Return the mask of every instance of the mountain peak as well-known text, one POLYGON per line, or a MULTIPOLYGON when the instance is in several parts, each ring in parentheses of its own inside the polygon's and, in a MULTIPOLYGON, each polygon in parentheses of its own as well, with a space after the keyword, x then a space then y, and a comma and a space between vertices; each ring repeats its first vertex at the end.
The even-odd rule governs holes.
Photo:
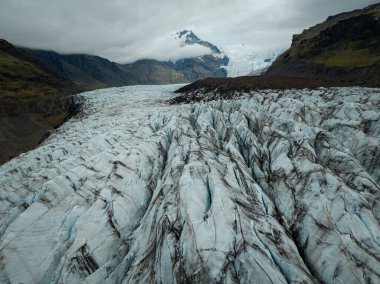
POLYGON ((185 30, 180 31, 176 33, 176 38, 182 40, 184 45, 190 45, 197 44, 210 48, 212 52, 217 54, 221 54, 222 52, 218 47, 211 43, 207 41, 205 41, 201 39, 191 30, 183 29, 185 30))
POLYGON ((191 30, 186 30, 186 29, 181 31, 176 33, 176 34, 179 39, 183 39, 188 43, 199 43, 197 42, 201 41, 199 37, 191 30))

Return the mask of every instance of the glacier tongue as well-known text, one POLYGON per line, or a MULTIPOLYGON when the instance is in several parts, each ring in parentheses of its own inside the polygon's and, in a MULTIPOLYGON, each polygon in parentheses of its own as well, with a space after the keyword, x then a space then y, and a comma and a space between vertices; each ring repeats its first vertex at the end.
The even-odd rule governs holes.
POLYGON ((226 69, 228 77, 234 77, 252 75, 259 75, 265 72, 269 67, 275 60, 283 51, 278 51, 270 53, 258 53, 256 49, 252 46, 244 44, 240 44, 236 45, 232 45, 223 47, 223 51, 229 59, 227 66, 223 67, 226 69))
POLYGON ((62 126, 38 148, 22 155, 0 167, 0 281, 14 283, 124 283, 147 282, 180 283, 184 282, 263 283, 380 283, 380 90, 356 88, 274 91, 258 91, 230 100, 181 105, 170 105, 166 103, 178 86, 131 86, 95 91, 81 94, 84 112, 62 126))

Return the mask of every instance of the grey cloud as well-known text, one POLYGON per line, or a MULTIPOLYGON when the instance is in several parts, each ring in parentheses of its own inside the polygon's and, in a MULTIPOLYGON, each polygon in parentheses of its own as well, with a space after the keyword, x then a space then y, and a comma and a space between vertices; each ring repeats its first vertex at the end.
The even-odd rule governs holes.
POLYGON ((148 0, 115 0, 111 1, 95 0, 0 0, 0 36, 17 45, 52 50, 63 53, 87 53, 99 55, 122 63, 144 58, 155 58, 161 60, 176 60, 182 57, 201 55, 209 51, 199 46, 181 48, 173 41, 172 34, 183 28, 190 28, 202 38, 220 46, 241 43, 253 45, 260 51, 271 51, 290 46, 292 34, 299 33, 304 29, 321 21, 333 14, 358 8, 378 2, 367 0, 346 0, 342 1, 320 0, 269 0, 265 1, 241 0, 230 1, 222 0, 185 0, 164 0, 160 1, 148 0))

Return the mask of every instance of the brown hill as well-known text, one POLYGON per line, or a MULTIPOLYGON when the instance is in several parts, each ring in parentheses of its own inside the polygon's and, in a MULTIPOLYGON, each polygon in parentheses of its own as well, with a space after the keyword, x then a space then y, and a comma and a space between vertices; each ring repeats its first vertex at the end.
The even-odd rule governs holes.
POLYGON ((303 77, 345 82, 353 85, 380 86, 380 4, 375 4, 362 9, 329 17, 326 21, 322 23, 303 31, 301 34, 293 36, 293 41, 291 47, 275 61, 266 74, 270 76, 280 76, 303 77))

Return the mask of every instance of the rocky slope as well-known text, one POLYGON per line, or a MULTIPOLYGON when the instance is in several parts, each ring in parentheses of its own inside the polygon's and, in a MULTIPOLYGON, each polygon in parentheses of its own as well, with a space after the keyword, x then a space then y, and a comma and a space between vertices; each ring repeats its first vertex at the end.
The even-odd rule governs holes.
MULTIPOLYGON (((380 283, 380 120, 380 93, 378 89, 345 88, 275 91, 271 90, 255 91, 230 99, 170 106, 166 100, 171 99, 177 86, 133 86, 92 92, 79 95, 84 101, 84 113, 63 125, 38 148, 19 157, 0 167, 0 282, 5 283, 157 283, 214 283, 380 283)), ((204 102, 216 96, 204 93, 204 102)))
POLYGON ((176 38, 180 43, 181 46, 192 45, 198 45, 206 47, 210 50, 210 54, 197 57, 185 58, 172 62, 171 61, 165 62, 154 60, 140 60, 130 64, 123 65, 123 70, 125 70, 134 81, 140 84, 161 84, 186 83, 209 77, 226 77, 227 73, 224 67, 228 64, 229 60, 221 50, 216 46, 209 42, 202 40, 190 30, 184 30, 177 33, 176 38))
POLYGON ((121 86, 134 83, 133 79, 123 72, 120 65, 98 56, 82 54, 63 55, 55 52, 49 51, 27 49, 23 49, 37 60, 48 66, 63 77, 71 81, 83 89, 88 90, 113 86, 121 86))
POLYGON ((182 40, 184 45, 192 45, 197 44, 208 48, 215 54, 222 54, 222 52, 218 47, 211 43, 200 39, 193 31, 185 29, 177 33, 176 36, 177 39, 182 40))
POLYGON ((226 71, 222 67, 226 59, 222 59, 216 58, 212 55, 205 55, 205 56, 194 58, 187 58, 179 60, 175 62, 166 62, 149 59, 139 60, 131 64, 126 64, 121 67, 128 75, 133 84, 154 84, 183 83, 196 81, 196 80, 209 77, 226 77, 226 71))
POLYGON ((73 101, 69 95, 81 91, 78 87, 70 81, 66 80, 55 73, 45 65, 31 57, 30 54, 21 49, 15 47, 4 40, 0 40, 0 164, 6 161, 22 152, 29 150, 38 145, 42 138, 46 136, 51 129, 61 124, 73 109, 73 101))
POLYGON ((302 34, 294 36, 291 48, 278 58, 270 68, 267 73, 269 75, 277 75, 314 78, 328 80, 349 82, 356 85, 380 86, 380 4, 375 4, 363 9, 337 15, 330 17, 324 22, 308 29, 304 30, 302 34))
POLYGON ((194 102, 207 101, 215 99, 230 99, 249 91, 273 89, 277 90, 298 89, 303 89, 307 88, 312 89, 316 89, 320 87, 332 87, 343 86, 346 84, 340 83, 338 84, 314 79, 274 76, 241 76, 243 77, 227 78, 208 78, 197 81, 179 88, 176 92, 181 94, 171 100, 171 103, 194 102))

